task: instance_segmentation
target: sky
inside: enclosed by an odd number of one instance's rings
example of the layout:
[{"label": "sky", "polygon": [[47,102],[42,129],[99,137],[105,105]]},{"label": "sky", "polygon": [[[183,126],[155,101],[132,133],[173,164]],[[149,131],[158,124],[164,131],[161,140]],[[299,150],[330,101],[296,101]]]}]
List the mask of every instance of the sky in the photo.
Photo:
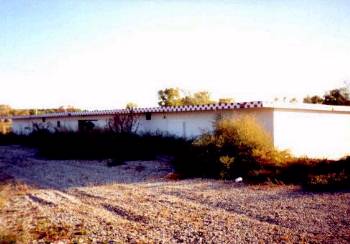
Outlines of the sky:
[{"label": "sky", "polygon": [[327,90],[343,86],[345,81],[350,81],[350,4],[349,0],[339,1],[285,1],[281,0],[249,1],[162,0],[146,1],[81,0],[39,1],[0,0],[0,104],[8,104],[16,108],[44,108],[68,105],[86,109],[108,109],[124,107],[128,102],[137,103],[140,107],[157,106],[157,90],[175,86],[191,92],[208,90],[214,99],[222,97],[231,97],[238,101],[272,100],[276,97],[296,97],[301,101],[305,95],[322,94]]}]

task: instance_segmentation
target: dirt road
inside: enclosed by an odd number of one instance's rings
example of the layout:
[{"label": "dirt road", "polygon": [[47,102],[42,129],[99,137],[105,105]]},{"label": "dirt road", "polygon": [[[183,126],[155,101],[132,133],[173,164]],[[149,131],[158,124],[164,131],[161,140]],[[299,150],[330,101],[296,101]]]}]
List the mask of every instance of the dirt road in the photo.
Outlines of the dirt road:
[{"label": "dirt road", "polygon": [[12,185],[12,193],[0,213],[0,232],[5,233],[18,233],[18,242],[39,242],[44,240],[69,242],[73,240],[91,243],[105,242],[110,243],[238,243],[304,242],[350,243],[350,192],[332,193],[306,193],[293,186],[246,186],[227,181],[195,179],[190,180],[170,181],[164,177],[172,171],[171,166],[165,162],[148,161],[144,162],[129,162],[124,165],[108,168],[105,161],[57,161],[41,159],[35,156],[35,151],[18,146],[1,146],[0,151],[0,172],[17,183]]}]

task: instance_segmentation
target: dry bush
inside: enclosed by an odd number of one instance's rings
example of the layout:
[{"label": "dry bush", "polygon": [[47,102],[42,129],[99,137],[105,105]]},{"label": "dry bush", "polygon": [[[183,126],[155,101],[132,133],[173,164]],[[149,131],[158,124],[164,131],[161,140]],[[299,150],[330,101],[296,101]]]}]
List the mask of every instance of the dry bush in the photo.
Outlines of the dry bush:
[{"label": "dry bush", "polygon": [[136,133],[138,129],[139,125],[139,115],[134,112],[132,108],[127,108],[128,112],[124,114],[117,114],[112,117],[108,122],[108,129],[111,131],[115,133]]},{"label": "dry bush", "polygon": [[274,148],[271,137],[269,135],[259,123],[251,116],[245,116],[237,119],[226,119],[217,121],[215,126],[214,137],[214,143],[220,148],[228,150],[235,151],[236,155],[233,156],[236,162],[249,160],[259,165],[280,165],[286,163],[290,158],[289,152],[283,151],[279,151]]},{"label": "dry bush", "polygon": [[[306,164],[304,171],[304,177],[301,182],[305,189],[316,191],[331,191],[345,189],[350,189],[350,157],[346,157],[339,160],[311,160],[314,162],[311,164]],[[305,160],[307,162],[309,161]]]},{"label": "dry bush", "polygon": [[221,119],[216,122],[214,132],[204,134],[194,141],[192,147],[178,157],[175,161],[176,168],[190,175],[200,175],[227,178],[232,178],[240,176],[248,176],[249,172],[258,170],[272,165],[279,166],[284,164],[289,161],[291,157],[288,152],[276,150],[269,135],[256,121],[252,116],[247,116],[236,119]]}]

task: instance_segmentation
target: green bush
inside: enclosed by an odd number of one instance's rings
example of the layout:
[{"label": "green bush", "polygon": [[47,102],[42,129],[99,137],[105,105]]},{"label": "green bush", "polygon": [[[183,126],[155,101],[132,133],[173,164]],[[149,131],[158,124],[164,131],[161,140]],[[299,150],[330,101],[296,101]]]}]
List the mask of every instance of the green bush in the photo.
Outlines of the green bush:
[{"label": "green bush", "polygon": [[211,176],[225,178],[232,178],[240,176],[249,176],[251,171],[256,171],[265,167],[276,166],[280,166],[289,161],[291,157],[287,151],[277,151],[274,147],[271,139],[267,132],[259,125],[253,117],[249,116],[245,116],[237,119],[225,119],[216,121],[213,133],[208,133],[204,134],[194,141],[191,149],[186,152],[179,155],[174,162],[177,168],[190,175]]}]

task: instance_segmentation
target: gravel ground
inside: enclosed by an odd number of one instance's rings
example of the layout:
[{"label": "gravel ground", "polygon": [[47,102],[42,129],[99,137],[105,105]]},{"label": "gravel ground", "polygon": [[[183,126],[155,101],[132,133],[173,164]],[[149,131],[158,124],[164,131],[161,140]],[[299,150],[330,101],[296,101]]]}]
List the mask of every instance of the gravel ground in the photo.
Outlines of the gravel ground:
[{"label": "gravel ground", "polygon": [[107,161],[57,161],[41,159],[35,156],[35,151],[18,146],[1,146],[0,151],[0,172],[13,177],[27,186],[22,194],[14,194],[0,213],[0,230],[10,229],[20,222],[23,228],[29,230],[37,228],[38,221],[44,218],[59,226],[67,226],[73,230],[69,238],[62,236],[62,242],[69,242],[74,239],[82,242],[133,243],[299,243],[350,243],[350,192],[324,193],[305,193],[295,186],[273,186],[269,185],[249,186],[228,181],[198,179],[171,181],[165,177],[173,171],[169,163],[156,161],[136,161],[110,168],[106,166]]}]

